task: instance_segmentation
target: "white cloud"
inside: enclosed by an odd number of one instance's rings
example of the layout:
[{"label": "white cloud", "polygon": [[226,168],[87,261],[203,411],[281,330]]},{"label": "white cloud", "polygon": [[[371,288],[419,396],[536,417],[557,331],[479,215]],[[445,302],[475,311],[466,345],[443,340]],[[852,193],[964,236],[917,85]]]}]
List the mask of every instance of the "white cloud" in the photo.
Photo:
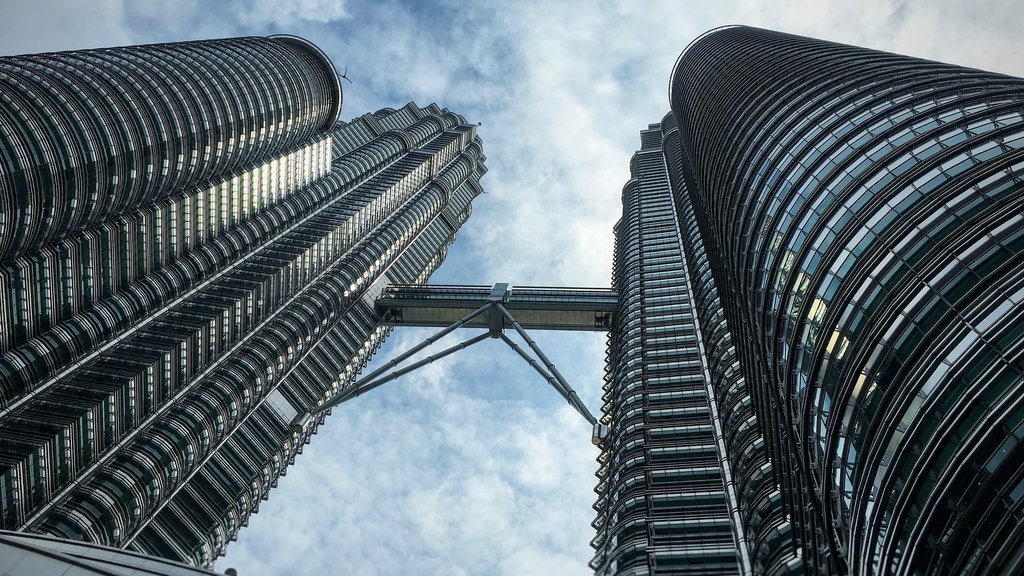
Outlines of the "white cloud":
[{"label": "white cloud", "polygon": [[120,0],[102,0],[87,3],[74,0],[8,0],[4,2],[0,23],[0,54],[9,55],[100,47],[127,44],[132,42],[130,35],[122,25],[124,10]]},{"label": "white cloud", "polygon": [[[587,425],[574,411],[559,402],[552,411],[519,401],[479,399],[451,380],[465,361],[478,359],[455,356],[341,406],[275,491],[303,495],[288,499],[271,497],[218,567],[234,566],[247,575],[287,573],[422,574],[520,574],[529,565],[531,574],[586,574],[585,563],[578,558],[588,555],[589,522],[595,449],[589,446]],[[398,349],[408,348],[421,334],[397,337]],[[513,353],[494,341],[493,356]],[[535,374],[528,384],[547,387]]]},{"label": "white cloud", "polygon": [[231,3],[231,9],[242,26],[256,28],[272,25],[276,27],[288,27],[300,25],[304,22],[326,23],[349,18],[345,0],[291,0],[284,2],[273,0],[237,0]]},{"label": "white cloud", "polygon": [[[1021,42],[1011,30],[1024,22],[1008,3],[995,16],[971,17],[958,5],[907,4],[884,0],[856,4],[793,0],[773,3],[603,3],[543,3],[458,6],[458,11],[437,10],[428,21],[401,9],[354,18],[348,40],[332,49],[351,70],[372,70],[357,86],[346,85],[348,116],[379,105],[381,94],[391,94],[392,103],[435,100],[483,124],[480,130],[490,171],[483,184],[489,193],[477,200],[473,217],[460,234],[460,245],[435,279],[477,282],[510,281],[522,284],[607,285],[610,273],[611,227],[619,216],[621,187],[628,178],[628,161],[639,142],[638,131],[667,113],[668,76],[681,48],[703,31],[723,24],[744,23],[971,65],[1013,71]],[[389,406],[383,399],[359,398],[381,428],[400,410],[409,417],[426,409],[435,427],[418,430],[428,442],[380,434],[372,440],[377,451],[395,452],[394,460],[353,458],[353,465],[378,469],[376,498],[398,526],[410,524],[418,528],[389,540],[413,561],[403,571],[481,574],[586,574],[589,561],[595,464],[585,425],[540,378],[493,349],[476,348],[435,369],[428,385],[395,382],[389,385],[420,396]],[[534,334],[595,412],[599,408],[603,337]],[[412,474],[425,485],[409,489],[388,479]],[[402,572],[395,564],[379,564],[375,574]],[[513,403],[492,392],[494,386],[514,394]],[[348,554],[361,555],[358,540],[345,547]],[[493,380],[476,385],[485,373]],[[1012,24],[993,26],[1000,17]]]},{"label": "white cloud", "polygon": [[[345,85],[345,119],[382,107],[436,101],[479,123],[490,172],[457,247],[435,280],[601,286],[609,284],[612,226],[620,214],[620,194],[640,129],[660,120],[667,110],[668,75],[681,49],[700,33],[718,25],[741,23],[1022,75],[1020,31],[1024,17],[1014,0],[944,1],[931,2],[782,0],[775,2],[563,2],[402,4],[397,2],[183,3],[105,1],[88,5],[47,0],[7,3],[0,24],[0,51],[10,53],[236,34],[296,33],[321,45],[355,82]],[[343,405],[331,418],[217,567],[237,566],[242,574],[586,574],[590,550],[595,455],[585,422],[509,350],[489,341]],[[604,340],[600,335],[533,334],[595,413],[600,399]],[[424,333],[398,332],[396,342],[406,346]]]}]

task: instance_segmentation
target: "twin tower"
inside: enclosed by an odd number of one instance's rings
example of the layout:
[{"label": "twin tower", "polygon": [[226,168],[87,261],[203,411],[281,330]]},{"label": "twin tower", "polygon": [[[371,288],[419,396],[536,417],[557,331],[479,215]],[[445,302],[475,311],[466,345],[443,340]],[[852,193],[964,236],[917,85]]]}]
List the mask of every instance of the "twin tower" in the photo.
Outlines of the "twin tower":
[{"label": "twin tower", "polygon": [[599,446],[593,568],[597,574],[981,574],[1024,572],[1024,84],[1021,79],[747,27],[727,27],[704,34],[684,50],[671,74],[671,113],[642,131],[616,234],[613,291],[422,288],[466,220],[486,169],[476,126],[437,105],[384,109],[346,123],[338,120],[343,94],[333,65],[316,46],[295,37],[245,38],[0,58],[0,522],[0,546],[52,551],[58,538],[81,541],[61,552],[71,558],[109,558],[102,544],[203,567],[222,553],[335,403],[358,392],[356,375],[394,325],[469,313],[495,337],[513,325],[548,367],[539,370],[583,415],[593,418],[525,331],[525,326],[609,331],[604,405],[594,427]]}]

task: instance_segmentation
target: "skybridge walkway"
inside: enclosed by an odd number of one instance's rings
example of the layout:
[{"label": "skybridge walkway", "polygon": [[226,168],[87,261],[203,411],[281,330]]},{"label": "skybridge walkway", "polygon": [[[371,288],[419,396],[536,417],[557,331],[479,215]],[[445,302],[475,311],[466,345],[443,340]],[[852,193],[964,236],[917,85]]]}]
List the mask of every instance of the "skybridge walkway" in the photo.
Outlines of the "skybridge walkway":
[{"label": "skybridge walkway", "polygon": [[[499,302],[522,327],[528,329],[549,330],[603,331],[608,329],[618,306],[617,292],[609,288],[564,288],[525,286],[511,286],[507,284],[497,284],[493,286],[453,285],[392,285],[385,287],[375,301],[382,318],[382,323],[395,326],[447,327],[492,302]],[[493,330],[512,327],[511,320],[495,308],[468,320],[463,326],[470,328],[489,328]]]}]

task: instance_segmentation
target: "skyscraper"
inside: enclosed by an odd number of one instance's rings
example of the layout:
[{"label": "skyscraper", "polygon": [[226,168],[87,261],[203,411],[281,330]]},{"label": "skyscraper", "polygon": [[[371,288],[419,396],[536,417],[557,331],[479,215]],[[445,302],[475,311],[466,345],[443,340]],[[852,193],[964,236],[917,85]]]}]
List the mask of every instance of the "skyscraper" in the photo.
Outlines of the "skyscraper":
[{"label": "skyscraper", "polygon": [[338,121],[343,96],[334,66],[317,47],[298,37],[278,36],[167,44],[0,58],[0,403],[0,511],[1,526],[111,545],[204,566],[221,553],[323,420],[304,416],[336,394],[380,344],[389,329],[379,325],[372,297],[386,282],[423,283],[442,261],[480,188],[484,157],[473,124],[435,105],[381,110],[346,123]]},{"label": "skyscraper", "polygon": [[1024,569],[1024,211],[1024,80],[1001,75],[746,27],[726,27],[697,38],[679,57],[670,82],[671,114],[644,131],[623,196],[623,216],[616,229],[615,285],[621,308],[610,336],[605,422],[611,427],[600,461],[594,567],[599,574],[750,572],[759,574],[816,573],[954,574],[1019,573]]}]

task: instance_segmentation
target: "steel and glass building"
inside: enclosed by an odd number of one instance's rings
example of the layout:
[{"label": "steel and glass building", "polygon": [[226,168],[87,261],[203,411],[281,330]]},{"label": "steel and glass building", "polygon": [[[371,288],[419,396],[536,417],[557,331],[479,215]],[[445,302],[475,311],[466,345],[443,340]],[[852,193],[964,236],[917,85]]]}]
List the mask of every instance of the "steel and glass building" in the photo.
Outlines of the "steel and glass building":
[{"label": "steel and glass building", "polygon": [[343,94],[333,65],[316,46],[296,37],[279,36],[178,43],[0,58],[0,525],[4,528],[118,547],[197,565],[208,565],[236,535],[324,419],[308,416],[348,384],[391,329],[380,324],[372,297],[386,283],[419,284],[439,266],[479,192],[484,158],[474,124],[436,105],[384,109],[346,123],[338,120]]},{"label": "steel and glass building", "polygon": [[611,332],[603,422],[611,427],[600,460],[594,567],[598,574],[696,573],[811,574],[992,574],[1024,571],[1024,220],[1024,79],[746,27],[730,27],[706,33],[683,51],[671,75],[671,114],[642,133],[616,234],[615,284],[621,307]]}]

